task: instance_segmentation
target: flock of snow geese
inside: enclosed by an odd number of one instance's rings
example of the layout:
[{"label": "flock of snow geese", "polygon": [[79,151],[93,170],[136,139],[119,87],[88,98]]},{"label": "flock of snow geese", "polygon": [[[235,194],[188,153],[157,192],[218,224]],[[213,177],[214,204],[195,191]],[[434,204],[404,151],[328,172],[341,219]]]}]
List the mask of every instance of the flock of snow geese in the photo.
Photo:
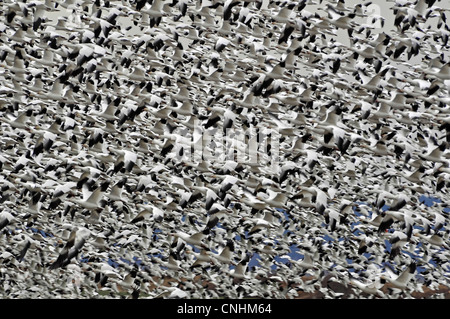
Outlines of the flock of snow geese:
[{"label": "flock of snow geese", "polygon": [[[437,0],[400,0],[346,4],[344,0],[285,1],[261,0],[161,0],[31,1],[1,1],[0,40],[0,297],[7,298],[444,298],[449,296],[449,211],[446,202],[450,180],[450,122],[449,95],[450,75],[448,10]],[[374,14],[379,7],[390,14]],[[222,145],[224,133],[231,144]]]}]

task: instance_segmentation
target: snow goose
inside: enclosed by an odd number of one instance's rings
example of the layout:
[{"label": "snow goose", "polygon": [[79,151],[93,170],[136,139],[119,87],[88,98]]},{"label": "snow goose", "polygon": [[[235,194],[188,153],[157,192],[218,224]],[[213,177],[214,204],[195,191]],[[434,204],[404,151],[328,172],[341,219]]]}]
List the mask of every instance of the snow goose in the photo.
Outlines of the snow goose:
[{"label": "snow goose", "polygon": [[30,118],[34,112],[30,109],[26,111],[21,113],[14,119],[10,119],[4,116],[1,120],[2,122],[6,122],[8,124],[14,129],[21,129],[25,130],[27,129],[31,129],[29,125],[30,125]]},{"label": "snow goose", "polygon": [[437,146],[428,153],[424,154],[420,153],[417,154],[421,159],[425,161],[429,161],[437,163],[447,163],[448,159],[446,157],[446,152],[445,152],[448,146],[447,143],[441,143],[441,144]]},{"label": "snow goose", "polygon": [[131,172],[136,164],[138,159],[138,155],[134,152],[132,150],[115,148],[110,148],[113,152],[119,155],[116,160],[113,169],[108,173],[113,174],[118,173],[119,171],[123,173],[126,172]]},{"label": "snow goose", "polygon": [[189,294],[185,291],[177,287],[166,287],[162,286],[162,290],[163,288],[165,291],[153,297],[154,298],[174,299],[184,299],[189,298]]},{"label": "snow goose", "polygon": [[60,252],[57,258],[54,262],[49,265],[49,268],[53,270],[58,268],[63,267],[70,263],[71,259],[78,255],[81,249],[84,245],[87,240],[90,236],[91,232],[87,228],[83,227],[79,227],[75,226],[76,227],[72,227],[69,237],[64,246]]},{"label": "snow goose", "polygon": [[47,131],[42,132],[40,136],[37,140],[32,153],[32,157],[36,158],[37,156],[43,152],[48,152],[55,142],[57,137],[57,135],[51,132],[46,130]]},{"label": "snow goose", "polygon": [[209,255],[207,250],[205,249],[201,249],[199,253],[193,251],[189,249],[186,249],[186,253],[189,254],[193,256],[195,260],[190,267],[193,268],[199,267],[203,267],[205,265],[210,265],[213,261],[212,257]]},{"label": "snow goose", "polygon": [[250,277],[246,274],[247,270],[248,262],[246,259],[249,259],[247,258],[237,264],[234,268],[235,269],[231,269],[229,274],[233,277],[235,282],[240,282],[246,279],[250,279]]},{"label": "snow goose", "polygon": [[306,270],[310,270],[310,269],[314,270],[318,270],[320,268],[319,267],[315,261],[314,261],[312,253],[306,252],[304,255],[303,259],[297,260],[290,258],[290,262],[294,267],[299,268],[304,272]]},{"label": "snow goose", "polygon": [[188,116],[192,116],[193,114],[194,108],[192,104],[189,100],[186,100],[182,101],[181,105],[177,106],[177,101],[175,100],[173,104],[176,106],[168,106],[168,108],[172,110],[174,112],[179,115]]},{"label": "snow goose", "polygon": [[[66,88],[63,83],[61,79],[60,80],[59,78],[54,81],[50,90],[43,91],[39,91],[38,93],[40,98],[62,102],[66,102],[64,95]],[[61,111],[61,115],[66,115],[62,113]]]},{"label": "snow goose", "polygon": [[178,260],[177,260],[174,254],[170,254],[167,259],[167,261],[160,260],[160,266],[165,267],[170,270],[176,273],[177,272],[181,272],[185,273],[188,271],[185,269],[180,265],[182,263]]},{"label": "snow goose", "polygon": [[90,116],[91,115],[101,119],[103,119],[107,121],[113,121],[118,120],[118,117],[115,115],[117,106],[120,102],[120,100],[114,100],[116,101],[111,101],[105,108],[103,111],[99,112],[91,112]]},{"label": "snow goose", "polygon": [[424,73],[438,80],[444,82],[442,81],[450,80],[450,63],[447,63],[437,70],[435,69],[420,69],[421,73]]},{"label": "snow goose", "polygon": [[7,210],[2,210],[2,212],[0,214],[0,230],[4,228],[11,223],[16,221],[16,217]]},{"label": "snow goose", "polygon": [[233,254],[235,250],[234,248],[235,246],[234,242],[232,240],[228,240],[226,244],[219,253],[215,253],[211,251],[206,252],[211,256],[213,262],[217,264],[217,262],[221,264],[230,264],[234,265]]},{"label": "snow goose", "polygon": [[266,211],[263,218],[256,217],[254,218],[248,217],[246,216],[242,217],[244,227],[246,223],[249,223],[251,227],[248,233],[249,235],[250,236],[265,229],[275,228],[276,226],[274,218],[271,212],[267,211]]},{"label": "snow goose", "polygon": [[323,213],[326,208],[328,207],[328,203],[330,199],[326,192],[319,188],[314,186],[309,187],[301,185],[298,187],[299,191],[295,193],[292,199],[301,198],[307,198],[306,203],[309,205],[304,207],[309,207],[310,202],[315,207],[318,212]]},{"label": "snow goose", "polygon": [[[190,100],[190,92],[187,86],[179,83],[178,90],[176,93],[169,93],[171,97],[174,101],[182,102],[189,102]],[[188,105],[187,103],[186,106]]]},{"label": "snow goose", "polygon": [[354,279],[350,279],[350,284],[361,290],[363,292],[367,294],[375,295],[382,298],[384,298],[387,296],[380,290],[383,286],[379,279],[367,284],[360,281],[361,280]]},{"label": "snow goose", "polygon": [[412,244],[414,240],[411,240],[411,235],[405,233],[400,231],[394,231],[391,235],[389,239],[389,242],[391,245],[390,251],[389,258],[393,260],[397,260],[396,256],[399,256],[401,251],[404,246],[410,243]]},{"label": "snow goose", "polygon": [[201,248],[207,248],[208,250],[207,239],[206,241],[207,235],[202,232],[197,232],[193,234],[189,234],[182,231],[178,231],[178,232],[171,233],[169,234],[188,244]]},{"label": "snow goose", "polygon": [[[257,198],[263,201],[268,205],[274,208],[286,208],[287,199],[288,199],[287,195],[281,192],[277,192],[267,188],[266,193],[258,193]],[[268,196],[264,196],[267,192]]]},{"label": "snow goose", "polygon": [[293,16],[294,14],[293,9],[295,8],[296,4],[294,3],[290,3],[282,7],[277,11],[273,10],[273,12],[271,9],[269,14],[273,22],[280,23],[294,23]]},{"label": "snow goose", "polygon": [[379,225],[378,230],[378,234],[381,234],[387,230],[394,222],[399,221],[403,222],[407,237],[411,238],[415,221],[411,214],[407,212],[403,213],[403,212],[387,210],[381,214],[382,218]]},{"label": "snow goose", "polygon": [[264,201],[255,196],[254,196],[249,192],[245,191],[244,194],[245,197],[241,198],[241,202],[257,210],[262,210],[266,208],[268,204]]},{"label": "snow goose", "polygon": [[24,259],[26,254],[29,250],[31,248],[36,248],[40,246],[40,245],[39,241],[32,238],[26,234],[22,234],[21,236],[22,240],[18,244],[18,246],[22,248],[16,257],[17,260],[20,264]]},{"label": "snow goose", "polygon": [[137,223],[144,220],[151,219],[156,222],[160,222],[163,220],[164,216],[164,211],[153,205],[143,204],[137,204],[136,207],[141,210],[131,221],[132,224]]},{"label": "snow goose", "polygon": [[96,210],[103,209],[106,204],[102,199],[104,194],[106,190],[104,185],[96,188],[94,191],[90,192],[86,185],[83,188],[83,198],[82,200],[72,197],[74,196],[67,197],[67,200],[85,209],[90,210]]},{"label": "snow goose", "polygon": [[150,8],[143,7],[140,11],[141,12],[147,14],[150,18],[150,27],[158,26],[160,23],[163,17],[170,12],[168,7],[167,9],[167,4],[160,0],[156,0],[152,3]]},{"label": "snow goose", "polygon": [[112,187],[110,192],[104,195],[107,197],[111,200],[114,201],[124,201],[125,199],[125,197],[123,197],[123,189],[128,179],[124,178],[119,181]]},{"label": "snow goose", "polygon": [[399,172],[401,176],[413,184],[421,185],[426,181],[422,178],[425,176],[425,167],[421,166],[420,167],[415,170],[415,171],[407,173],[402,172]]},{"label": "snow goose", "polygon": [[382,283],[387,282],[391,284],[396,288],[400,289],[401,290],[406,290],[408,287],[408,285],[414,277],[416,272],[417,266],[416,262],[412,262],[397,276],[395,276],[395,273],[391,270],[390,266],[385,268],[389,276],[381,275],[380,278],[380,282]]},{"label": "snow goose", "polygon": [[429,244],[435,247],[441,248],[450,249],[450,247],[447,243],[448,238],[448,234],[444,236],[436,233],[429,235],[425,235],[420,232],[415,232],[414,235],[422,239]]}]

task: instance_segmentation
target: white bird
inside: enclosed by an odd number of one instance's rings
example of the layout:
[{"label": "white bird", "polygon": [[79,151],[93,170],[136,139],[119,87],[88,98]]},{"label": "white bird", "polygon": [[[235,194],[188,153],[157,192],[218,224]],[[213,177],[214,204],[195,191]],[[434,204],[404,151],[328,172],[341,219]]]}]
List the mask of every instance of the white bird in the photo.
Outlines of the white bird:
[{"label": "white bird", "polygon": [[161,209],[153,205],[143,204],[139,204],[135,205],[141,210],[131,221],[131,223],[136,223],[140,221],[147,220],[151,219],[156,222],[161,222],[163,219],[165,214],[164,213]]},{"label": "white bird", "polygon": [[112,149],[114,153],[115,151],[119,156],[115,161],[113,169],[112,168],[111,173],[124,172],[131,172],[134,167],[136,164],[138,159],[138,155],[134,152],[130,150],[124,149]]},{"label": "white bird", "polygon": [[191,250],[186,250],[187,253],[193,255],[195,259],[195,261],[196,262],[192,263],[191,268],[192,268],[204,265],[208,265],[213,262],[213,260],[211,256],[209,255],[207,250],[203,249],[201,249],[200,253],[197,253]]},{"label": "white bird", "polygon": [[12,222],[14,222],[16,218],[16,217],[9,212],[10,211],[4,210],[0,213],[0,229],[2,229]]},{"label": "white bird", "polygon": [[103,119],[107,121],[114,121],[120,119],[115,115],[116,111],[116,107],[117,108],[113,100],[112,102],[107,105],[103,111],[99,112],[91,112],[91,115]]},{"label": "white bird", "polygon": [[178,231],[178,232],[171,233],[171,235],[177,238],[178,238],[188,244],[195,246],[199,248],[208,248],[207,240],[206,239],[207,235],[202,232],[197,232],[193,234],[189,234],[182,231]]},{"label": "white bird", "polygon": [[176,299],[184,299],[189,298],[189,296],[187,292],[180,289],[181,288],[175,287],[164,287],[163,285],[162,289],[166,290],[165,291],[153,297],[154,298]]},{"label": "white bird", "polygon": [[249,231],[249,235],[251,235],[264,229],[273,228],[275,228],[277,225],[276,221],[273,215],[270,211],[266,211],[264,212],[264,216],[263,218],[255,217],[249,217],[245,216],[241,218],[244,220],[244,223],[247,222],[251,224],[252,226],[250,230]]},{"label": "white bird", "polygon": [[317,263],[315,263],[315,262],[312,255],[309,253],[305,253],[304,256],[304,258],[300,260],[295,260],[291,258],[290,257],[290,261],[294,266],[299,268],[303,270],[313,269],[316,270],[318,269]]},{"label": "white bird", "polygon": [[355,279],[350,279],[350,284],[358,288],[365,293],[380,296],[378,297],[384,298],[387,296],[380,290],[383,286],[383,284],[379,281],[381,280],[375,280],[374,282],[367,284]]},{"label": "white bird", "polygon": [[386,281],[390,283],[396,288],[403,290],[407,289],[408,285],[414,277],[415,275],[417,266],[416,263],[412,262],[401,272],[401,274],[395,277],[395,275],[391,270],[390,268],[386,268],[386,272],[390,275],[389,276],[381,275],[381,279]]},{"label": "white bird", "polygon": [[180,266],[180,263],[172,254],[168,256],[167,263],[166,261],[162,261],[160,262],[162,267],[166,267],[168,269],[172,271],[181,272],[187,272],[187,270]]},{"label": "white bird", "polygon": [[258,198],[263,201],[267,204],[274,208],[284,208],[286,207],[287,199],[287,195],[283,193],[274,191],[270,189],[267,190],[268,196],[264,196],[263,198],[261,193],[258,193],[257,199]]},{"label": "white bird", "polygon": [[436,247],[442,248],[449,249],[450,246],[447,243],[446,239],[442,238],[444,237],[438,234],[425,235],[419,232],[415,232],[414,235],[424,240],[428,243]]},{"label": "white bird", "polygon": [[105,194],[105,196],[114,201],[123,201],[127,199],[124,197],[123,196],[123,189],[126,182],[126,179],[124,179],[118,182],[112,187],[110,192]]},{"label": "white bird", "polygon": [[8,123],[13,129],[25,129],[23,130],[31,129],[30,125],[31,123],[30,118],[32,115],[32,111],[30,108],[30,110],[23,112],[18,116],[14,119],[9,119],[6,117],[2,117],[1,121]]},{"label": "white bird", "polygon": [[438,69],[430,69],[432,70],[426,69],[422,69],[421,71],[426,74],[430,76],[435,78],[440,81],[450,80],[450,65],[447,63],[440,68]]},{"label": "white bird", "polygon": [[211,257],[213,261],[217,261],[222,264],[230,264],[235,265],[234,260],[233,262],[234,244],[232,241],[228,241],[226,245],[222,249],[220,252],[216,253],[212,252],[213,251],[208,251],[208,253]]},{"label": "white bird", "polygon": [[267,203],[261,200],[249,193],[244,193],[244,195],[245,197],[241,199],[241,203],[242,202],[251,207],[258,210],[261,210],[267,207]]},{"label": "white bird", "polygon": [[437,163],[447,163],[448,161],[445,154],[446,146],[445,144],[441,144],[433,149],[428,153],[424,154],[418,154],[418,155],[421,159],[425,161],[429,161]]},{"label": "white bird", "polygon": [[245,262],[241,262],[237,264],[234,269],[230,270],[230,276],[231,276],[236,280],[242,280],[249,279],[249,276],[246,274],[247,270],[247,263]]},{"label": "white bird", "polygon": [[72,196],[67,197],[67,200],[82,207],[83,208],[90,210],[94,210],[103,209],[105,203],[101,201],[105,193],[104,187],[97,187],[94,191],[90,192],[87,188],[87,186],[83,186],[83,197],[81,200],[76,198]]}]

